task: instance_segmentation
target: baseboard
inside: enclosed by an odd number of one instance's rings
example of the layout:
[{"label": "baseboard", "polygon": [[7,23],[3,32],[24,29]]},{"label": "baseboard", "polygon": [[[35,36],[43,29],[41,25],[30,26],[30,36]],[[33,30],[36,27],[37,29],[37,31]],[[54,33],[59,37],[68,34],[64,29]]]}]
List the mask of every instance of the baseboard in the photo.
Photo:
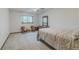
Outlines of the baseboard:
[{"label": "baseboard", "polygon": [[[11,32],[13,33],[9,33],[12,34],[23,33],[21,32]],[[25,33],[29,33],[27,32],[22,32]],[[34,32],[36,31],[32,31],[30,32]]]},{"label": "baseboard", "polygon": [[1,51],[3,48],[3,47],[8,39],[10,35],[11,34],[9,34],[6,39],[1,48],[0,49]]},{"label": "baseboard", "polygon": [[13,33],[9,33],[11,34],[22,33],[20,32],[11,32]]}]

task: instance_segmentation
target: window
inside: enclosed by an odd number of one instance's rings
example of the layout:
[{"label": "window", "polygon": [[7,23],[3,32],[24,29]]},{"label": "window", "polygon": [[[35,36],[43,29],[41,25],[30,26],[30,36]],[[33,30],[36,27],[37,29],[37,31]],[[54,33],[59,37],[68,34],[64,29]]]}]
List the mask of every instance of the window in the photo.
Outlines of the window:
[{"label": "window", "polygon": [[48,26],[48,16],[43,16],[42,19],[42,26]]},{"label": "window", "polygon": [[29,24],[30,22],[30,24],[33,23],[33,17],[31,16],[23,16],[21,17],[22,23],[22,24],[26,24],[25,23]]}]

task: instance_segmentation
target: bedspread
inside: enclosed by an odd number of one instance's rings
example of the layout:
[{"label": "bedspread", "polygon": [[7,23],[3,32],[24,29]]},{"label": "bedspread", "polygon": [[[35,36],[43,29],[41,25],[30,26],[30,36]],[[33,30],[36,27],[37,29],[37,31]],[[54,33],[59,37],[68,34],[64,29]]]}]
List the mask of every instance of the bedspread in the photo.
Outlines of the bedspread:
[{"label": "bedspread", "polygon": [[56,49],[61,50],[66,50],[75,49],[79,49],[79,36],[78,31],[66,30],[58,29],[54,28],[56,29],[52,28],[43,28],[45,29],[40,29],[39,32],[39,39],[41,39],[48,43],[48,44]]}]

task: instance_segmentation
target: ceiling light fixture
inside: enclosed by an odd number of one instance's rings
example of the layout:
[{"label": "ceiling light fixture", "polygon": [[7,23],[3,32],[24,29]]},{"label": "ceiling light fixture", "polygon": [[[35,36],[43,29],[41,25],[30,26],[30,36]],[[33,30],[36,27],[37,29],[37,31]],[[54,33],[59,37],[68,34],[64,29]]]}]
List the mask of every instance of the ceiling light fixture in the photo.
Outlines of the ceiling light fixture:
[{"label": "ceiling light fixture", "polygon": [[35,12],[39,10],[41,8],[33,8],[33,12],[34,10]]}]

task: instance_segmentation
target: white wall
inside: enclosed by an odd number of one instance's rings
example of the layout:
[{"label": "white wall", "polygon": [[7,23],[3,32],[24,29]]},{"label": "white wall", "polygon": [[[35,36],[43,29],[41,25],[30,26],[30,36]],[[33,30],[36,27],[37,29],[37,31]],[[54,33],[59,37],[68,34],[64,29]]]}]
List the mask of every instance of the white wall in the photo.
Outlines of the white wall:
[{"label": "white wall", "polygon": [[[10,11],[10,29],[11,27],[10,31],[11,33],[14,32],[20,32],[20,30],[21,26],[25,25],[27,27],[32,25],[36,25],[38,23],[37,19],[38,21],[37,16],[36,14],[23,12],[15,11],[11,10],[13,11]],[[22,24],[21,21],[21,17],[19,17],[24,15],[33,16],[33,24]]]},{"label": "white wall", "polygon": [[56,9],[52,9],[48,11],[45,13],[39,15],[40,19],[39,20],[40,22],[39,23],[41,26],[41,22],[42,18],[41,20],[42,16],[44,16],[48,15],[49,25],[51,27],[63,28],[68,29],[79,29],[79,9],[74,9],[76,8],[72,9],[66,8],[67,9],[62,8],[64,9],[60,8],[54,8]]},{"label": "white wall", "polygon": [[0,8],[0,49],[2,46],[9,34],[9,10],[7,9]]}]

